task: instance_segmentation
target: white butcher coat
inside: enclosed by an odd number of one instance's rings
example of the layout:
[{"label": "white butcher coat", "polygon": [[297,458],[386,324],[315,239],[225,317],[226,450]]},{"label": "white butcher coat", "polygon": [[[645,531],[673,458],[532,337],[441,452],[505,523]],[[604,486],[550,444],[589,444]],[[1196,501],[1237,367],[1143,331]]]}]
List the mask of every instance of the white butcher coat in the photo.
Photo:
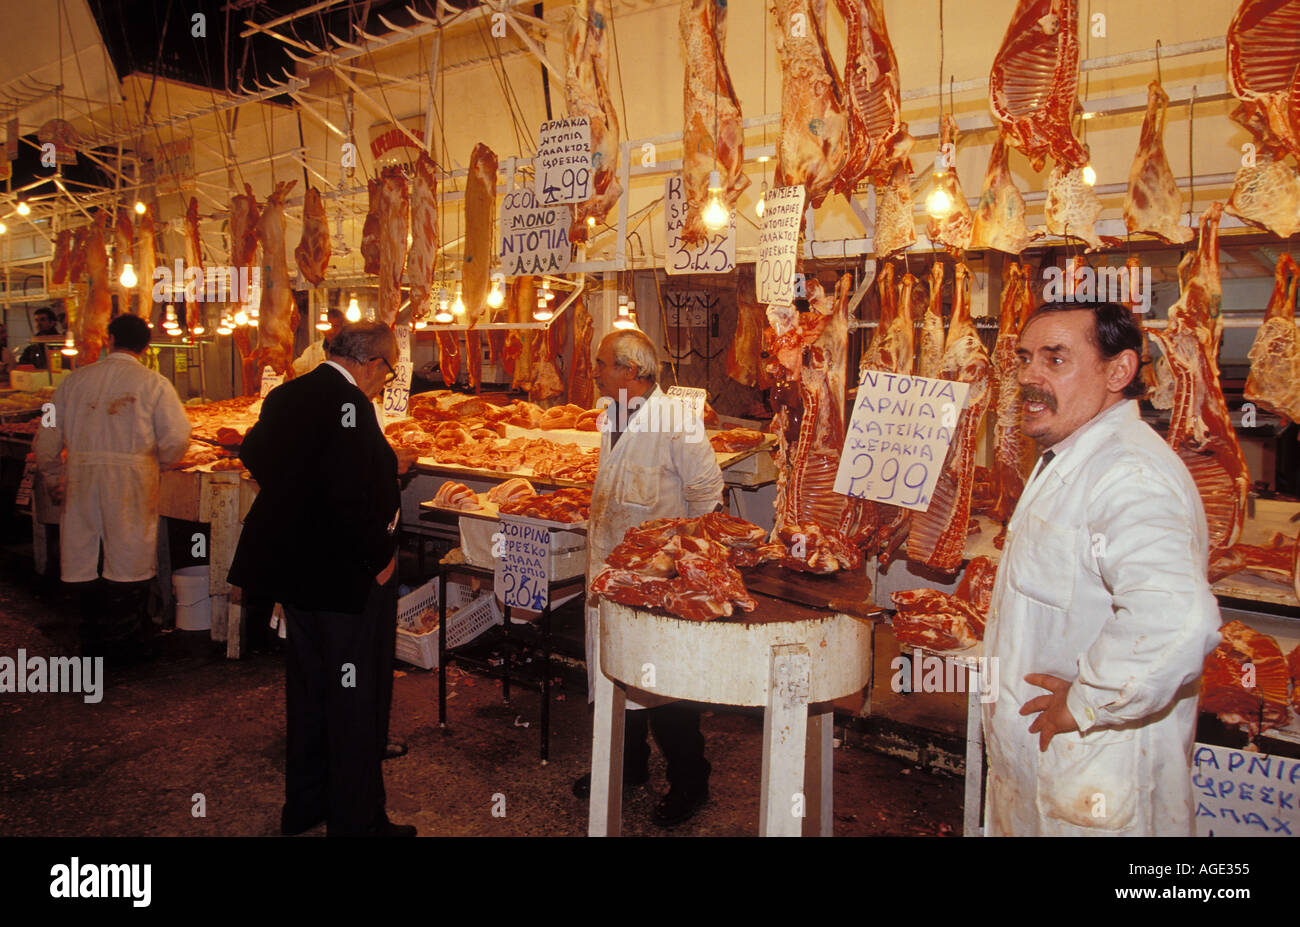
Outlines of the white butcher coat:
[{"label": "white butcher coat", "polygon": [[[1207,579],[1208,536],[1203,506],[1187,468],[1161,438],[1140,420],[1137,402],[1128,399],[1103,412],[1054,448],[1058,455],[1045,470],[1035,472],[1012,515],[994,589],[984,651],[999,663],[997,697],[982,708],[989,769],[984,833],[1022,836],[1193,835],[1194,807],[1189,773],[1202,660],[1218,644],[1219,610]],[[1072,681],[1066,704],[1080,731],[1056,734],[1043,754],[1028,728],[1034,717],[1018,714],[1025,702],[1048,692],[1023,681],[1029,673],[1044,673]]]},{"label": "white butcher coat", "polygon": [[[587,583],[591,582],[627,530],[649,520],[670,517],[695,517],[712,511],[721,503],[724,483],[715,455],[701,424],[697,422],[698,441],[688,440],[693,434],[690,428],[673,431],[632,429],[683,422],[682,416],[669,408],[680,401],[671,399],[656,386],[646,398],[646,402],[630,419],[627,428],[611,451],[611,433],[602,431],[600,460],[591,498],[587,552]],[[598,608],[589,601],[586,626],[586,653],[589,701],[594,699],[599,657]],[[648,707],[629,700],[628,707]]]},{"label": "white butcher coat", "polygon": [[67,583],[96,580],[100,542],[104,549],[103,578],[120,583],[147,580],[156,574],[160,468],[170,467],[183,457],[189,445],[190,424],[174,388],[162,375],[145,367],[134,355],[118,351],[68,375],[54,394],[55,419],[51,427],[39,428],[34,444],[37,464],[46,486],[56,485],[66,477],[61,451],[67,446],[66,493],[60,534],[62,579]]}]

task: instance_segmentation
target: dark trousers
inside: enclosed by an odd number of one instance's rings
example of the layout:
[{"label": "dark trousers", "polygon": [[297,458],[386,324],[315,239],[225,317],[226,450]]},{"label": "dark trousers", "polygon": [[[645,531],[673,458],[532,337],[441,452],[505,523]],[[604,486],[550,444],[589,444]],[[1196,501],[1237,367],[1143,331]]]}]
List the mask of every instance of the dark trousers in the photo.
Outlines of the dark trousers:
[{"label": "dark trousers", "polygon": [[80,616],[80,635],[83,655],[103,656],[110,659],[130,658],[141,645],[150,628],[147,609],[150,580],[127,583],[115,582],[99,578],[93,581],[69,584],[75,588],[78,597]]},{"label": "dark trousers", "polygon": [[666,775],[670,786],[692,792],[703,791],[707,786],[710,768],[704,757],[704,739],[700,731],[700,709],[692,703],[674,702],[652,708],[625,711],[624,758],[624,777],[630,779],[642,778],[640,774],[647,767],[650,751],[646,732],[652,733],[667,763]]},{"label": "dark trousers", "polygon": [[385,646],[389,626],[396,627],[396,583],[392,580],[385,586],[373,585],[363,613],[357,614],[284,608],[288,623],[286,645],[286,704],[287,726],[286,795],[281,824],[285,831],[299,831],[325,819],[329,836],[361,836],[373,831],[386,821],[385,796],[381,766],[391,702],[393,646]]}]

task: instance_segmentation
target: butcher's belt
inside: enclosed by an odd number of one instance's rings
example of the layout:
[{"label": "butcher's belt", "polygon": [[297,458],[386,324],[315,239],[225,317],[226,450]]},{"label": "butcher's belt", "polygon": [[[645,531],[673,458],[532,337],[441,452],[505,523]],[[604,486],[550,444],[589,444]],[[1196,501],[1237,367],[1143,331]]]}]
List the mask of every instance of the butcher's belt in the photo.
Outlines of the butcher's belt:
[{"label": "butcher's belt", "polygon": [[145,461],[156,460],[156,455],[150,451],[136,453],[118,452],[85,451],[81,452],[69,452],[68,457],[68,463],[84,466],[103,465],[127,465],[136,466]]}]

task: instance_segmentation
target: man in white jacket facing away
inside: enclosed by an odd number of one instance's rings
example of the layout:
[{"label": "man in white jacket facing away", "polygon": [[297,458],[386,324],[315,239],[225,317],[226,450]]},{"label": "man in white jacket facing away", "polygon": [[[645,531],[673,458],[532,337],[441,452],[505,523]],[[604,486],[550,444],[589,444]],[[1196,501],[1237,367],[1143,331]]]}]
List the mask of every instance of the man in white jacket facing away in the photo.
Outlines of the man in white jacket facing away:
[{"label": "man in white jacket facing away", "polygon": [[[191,427],[172,383],[140,362],[151,338],[147,322],[133,315],[119,315],[108,325],[108,355],[71,373],[54,392],[54,415],[44,418],[33,445],[37,464],[51,501],[65,505],[60,528],[61,573],[64,583],[76,584],[81,597],[83,652],[115,659],[137,657],[138,640],[147,629],[143,623],[148,582],[156,575],[160,471],[178,463],[188,447]],[[61,457],[67,448],[66,467]]]},{"label": "man in white jacket facing away", "polygon": [[[614,400],[603,412],[600,462],[592,494],[589,522],[587,580],[589,584],[628,529],[657,518],[694,517],[714,511],[721,504],[724,481],[700,418],[656,386],[660,363],[653,342],[638,329],[610,332],[598,346],[594,376],[601,395]],[[655,699],[648,693],[629,694],[624,743],[624,785],[638,785],[648,778],[649,747],[646,738],[648,727],[665,756],[670,790],[653,811],[654,822],[668,828],[689,819],[708,798],[709,763],[705,760],[698,708],[688,704]],[[587,612],[587,665],[590,697],[594,697],[599,670],[598,605],[590,603]],[[585,798],[590,795],[590,774],[574,783],[574,795]]]},{"label": "man in white jacket facing away", "polygon": [[1190,769],[1199,679],[1204,658],[1217,643],[1220,615],[1207,579],[1208,537],[1203,505],[1187,468],[1161,438],[1138,417],[1140,333],[1127,308],[1109,303],[1043,305],[1028,321],[1019,339],[1022,428],[1044,450],[1010,520],[992,601],[984,652],[999,664],[997,697],[982,710],[989,765],[985,834],[1025,836],[1190,835],[1195,831]]}]

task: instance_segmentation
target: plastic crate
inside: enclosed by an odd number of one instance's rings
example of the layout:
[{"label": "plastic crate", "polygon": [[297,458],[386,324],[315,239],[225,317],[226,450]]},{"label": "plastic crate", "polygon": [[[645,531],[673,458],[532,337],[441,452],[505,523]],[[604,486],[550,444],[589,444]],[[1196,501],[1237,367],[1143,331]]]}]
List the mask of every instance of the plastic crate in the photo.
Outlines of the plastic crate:
[{"label": "plastic crate", "polygon": [[[462,647],[492,627],[504,624],[504,615],[492,592],[487,592],[447,616],[447,648]],[[395,656],[402,661],[430,670],[438,667],[438,628],[418,634],[398,626]],[[424,593],[425,587],[420,588],[402,600]],[[436,580],[432,597],[436,600]],[[447,598],[453,599],[450,590]]]},{"label": "plastic crate", "polygon": [[[438,579],[434,578],[401,598],[398,603],[398,628],[413,632],[416,625],[416,619],[428,609],[438,607]],[[459,609],[473,600],[473,590],[467,585],[455,582],[447,582],[447,606],[449,610]]]}]

